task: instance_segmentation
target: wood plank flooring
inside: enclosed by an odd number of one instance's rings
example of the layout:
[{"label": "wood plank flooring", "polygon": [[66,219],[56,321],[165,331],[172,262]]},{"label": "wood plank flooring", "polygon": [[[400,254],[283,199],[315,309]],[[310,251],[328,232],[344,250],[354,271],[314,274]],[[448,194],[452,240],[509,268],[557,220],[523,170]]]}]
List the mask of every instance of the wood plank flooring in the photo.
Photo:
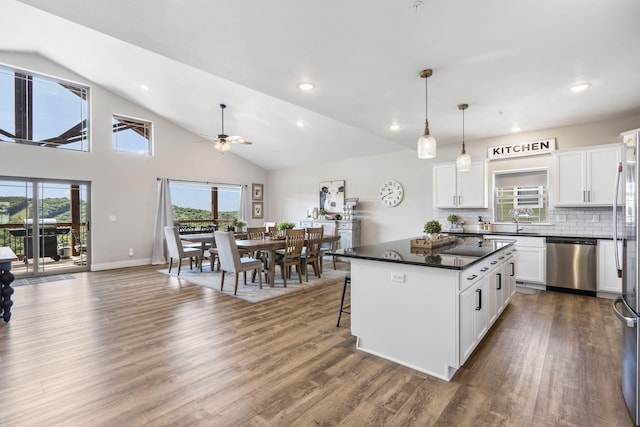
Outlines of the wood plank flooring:
[{"label": "wood plank flooring", "polygon": [[156,272],[153,266],[90,273],[74,273],[75,279],[16,288],[12,322],[0,325],[0,423],[9,426],[475,426],[631,426],[620,390],[621,323],[612,315],[610,300],[555,293],[518,294],[465,366],[449,383],[355,350],[355,338],[350,335],[349,315],[343,315],[340,329],[335,327],[342,283],[316,287],[254,305]]}]

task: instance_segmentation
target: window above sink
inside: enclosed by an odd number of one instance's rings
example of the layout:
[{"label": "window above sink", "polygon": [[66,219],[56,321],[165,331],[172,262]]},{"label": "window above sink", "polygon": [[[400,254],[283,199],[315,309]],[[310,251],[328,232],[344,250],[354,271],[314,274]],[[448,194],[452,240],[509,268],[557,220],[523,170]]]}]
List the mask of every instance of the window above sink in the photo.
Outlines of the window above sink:
[{"label": "window above sink", "polygon": [[494,223],[510,223],[514,222],[536,224],[547,222],[549,200],[548,195],[548,174],[546,168],[536,169],[493,171],[493,193]]}]

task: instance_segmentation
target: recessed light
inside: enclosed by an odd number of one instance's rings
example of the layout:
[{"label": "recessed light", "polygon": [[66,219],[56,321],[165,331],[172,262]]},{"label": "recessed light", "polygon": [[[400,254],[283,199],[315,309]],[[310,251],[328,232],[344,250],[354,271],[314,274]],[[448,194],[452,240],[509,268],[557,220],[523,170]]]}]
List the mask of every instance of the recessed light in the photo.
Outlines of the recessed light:
[{"label": "recessed light", "polygon": [[521,128],[518,126],[514,126],[509,130],[513,133],[517,133],[521,131]]},{"label": "recessed light", "polygon": [[571,87],[570,90],[575,93],[583,92],[584,91],[591,87],[591,84],[587,83],[580,83],[582,84],[577,84]]},{"label": "recessed light", "polygon": [[305,123],[302,121],[300,120],[296,122],[297,127],[301,128],[305,126]]},{"label": "recessed light", "polygon": [[141,84],[140,87],[142,90],[149,91],[149,87],[147,85],[143,84]]},{"label": "recessed light", "polygon": [[391,124],[389,127],[390,130],[395,131],[399,130],[400,129],[400,125],[398,124]]},{"label": "recessed light", "polygon": [[315,88],[315,86],[313,83],[309,82],[300,82],[302,83],[298,83],[297,87],[301,90],[305,91],[309,91]]}]

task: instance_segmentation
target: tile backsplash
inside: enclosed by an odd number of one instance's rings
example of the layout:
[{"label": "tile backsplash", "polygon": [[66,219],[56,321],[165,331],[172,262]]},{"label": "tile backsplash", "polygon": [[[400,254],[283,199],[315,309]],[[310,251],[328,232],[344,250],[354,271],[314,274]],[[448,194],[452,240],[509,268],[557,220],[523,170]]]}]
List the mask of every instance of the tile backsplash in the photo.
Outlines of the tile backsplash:
[{"label": "tile backsplash", "polygon": [[[612,235],[612,225],[613,213],[611,207],[587,207],[583,208],[548,208],[548,222],[543,225],[519,222],[523,232],[561,234],[583,236],[596,236],[600,237]],[[477,231],[478,216],[482,217],[484,222],[491,222],[493,231],[508,232],[515,232],[516,226],[515,222],[511,223],[493,223],[492,218],[492,209],[435,209],[435,218],[443,224],[443,231],[449,230],[450,226],[447,220],[447,215],[454,214],[463,219],[463,227],[465,231]]]}]

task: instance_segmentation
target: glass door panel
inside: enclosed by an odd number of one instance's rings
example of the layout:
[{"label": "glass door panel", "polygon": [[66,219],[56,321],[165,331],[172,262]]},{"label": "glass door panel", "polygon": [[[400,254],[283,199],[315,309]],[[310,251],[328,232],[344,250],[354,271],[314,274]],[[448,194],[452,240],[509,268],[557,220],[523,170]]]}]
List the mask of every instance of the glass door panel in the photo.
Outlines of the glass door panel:
[{"label": "glass door panel", "polygon": [[89,245],[87,241],[88,235],[88,201],[89,183],[32,179],[30,180],[6,178],[0,180],[0,246],[8,246],[12,248],[20,260],[13,265],[12,271],[18,277],[23,276],[38,275],[81,270],[88,270]]}]

